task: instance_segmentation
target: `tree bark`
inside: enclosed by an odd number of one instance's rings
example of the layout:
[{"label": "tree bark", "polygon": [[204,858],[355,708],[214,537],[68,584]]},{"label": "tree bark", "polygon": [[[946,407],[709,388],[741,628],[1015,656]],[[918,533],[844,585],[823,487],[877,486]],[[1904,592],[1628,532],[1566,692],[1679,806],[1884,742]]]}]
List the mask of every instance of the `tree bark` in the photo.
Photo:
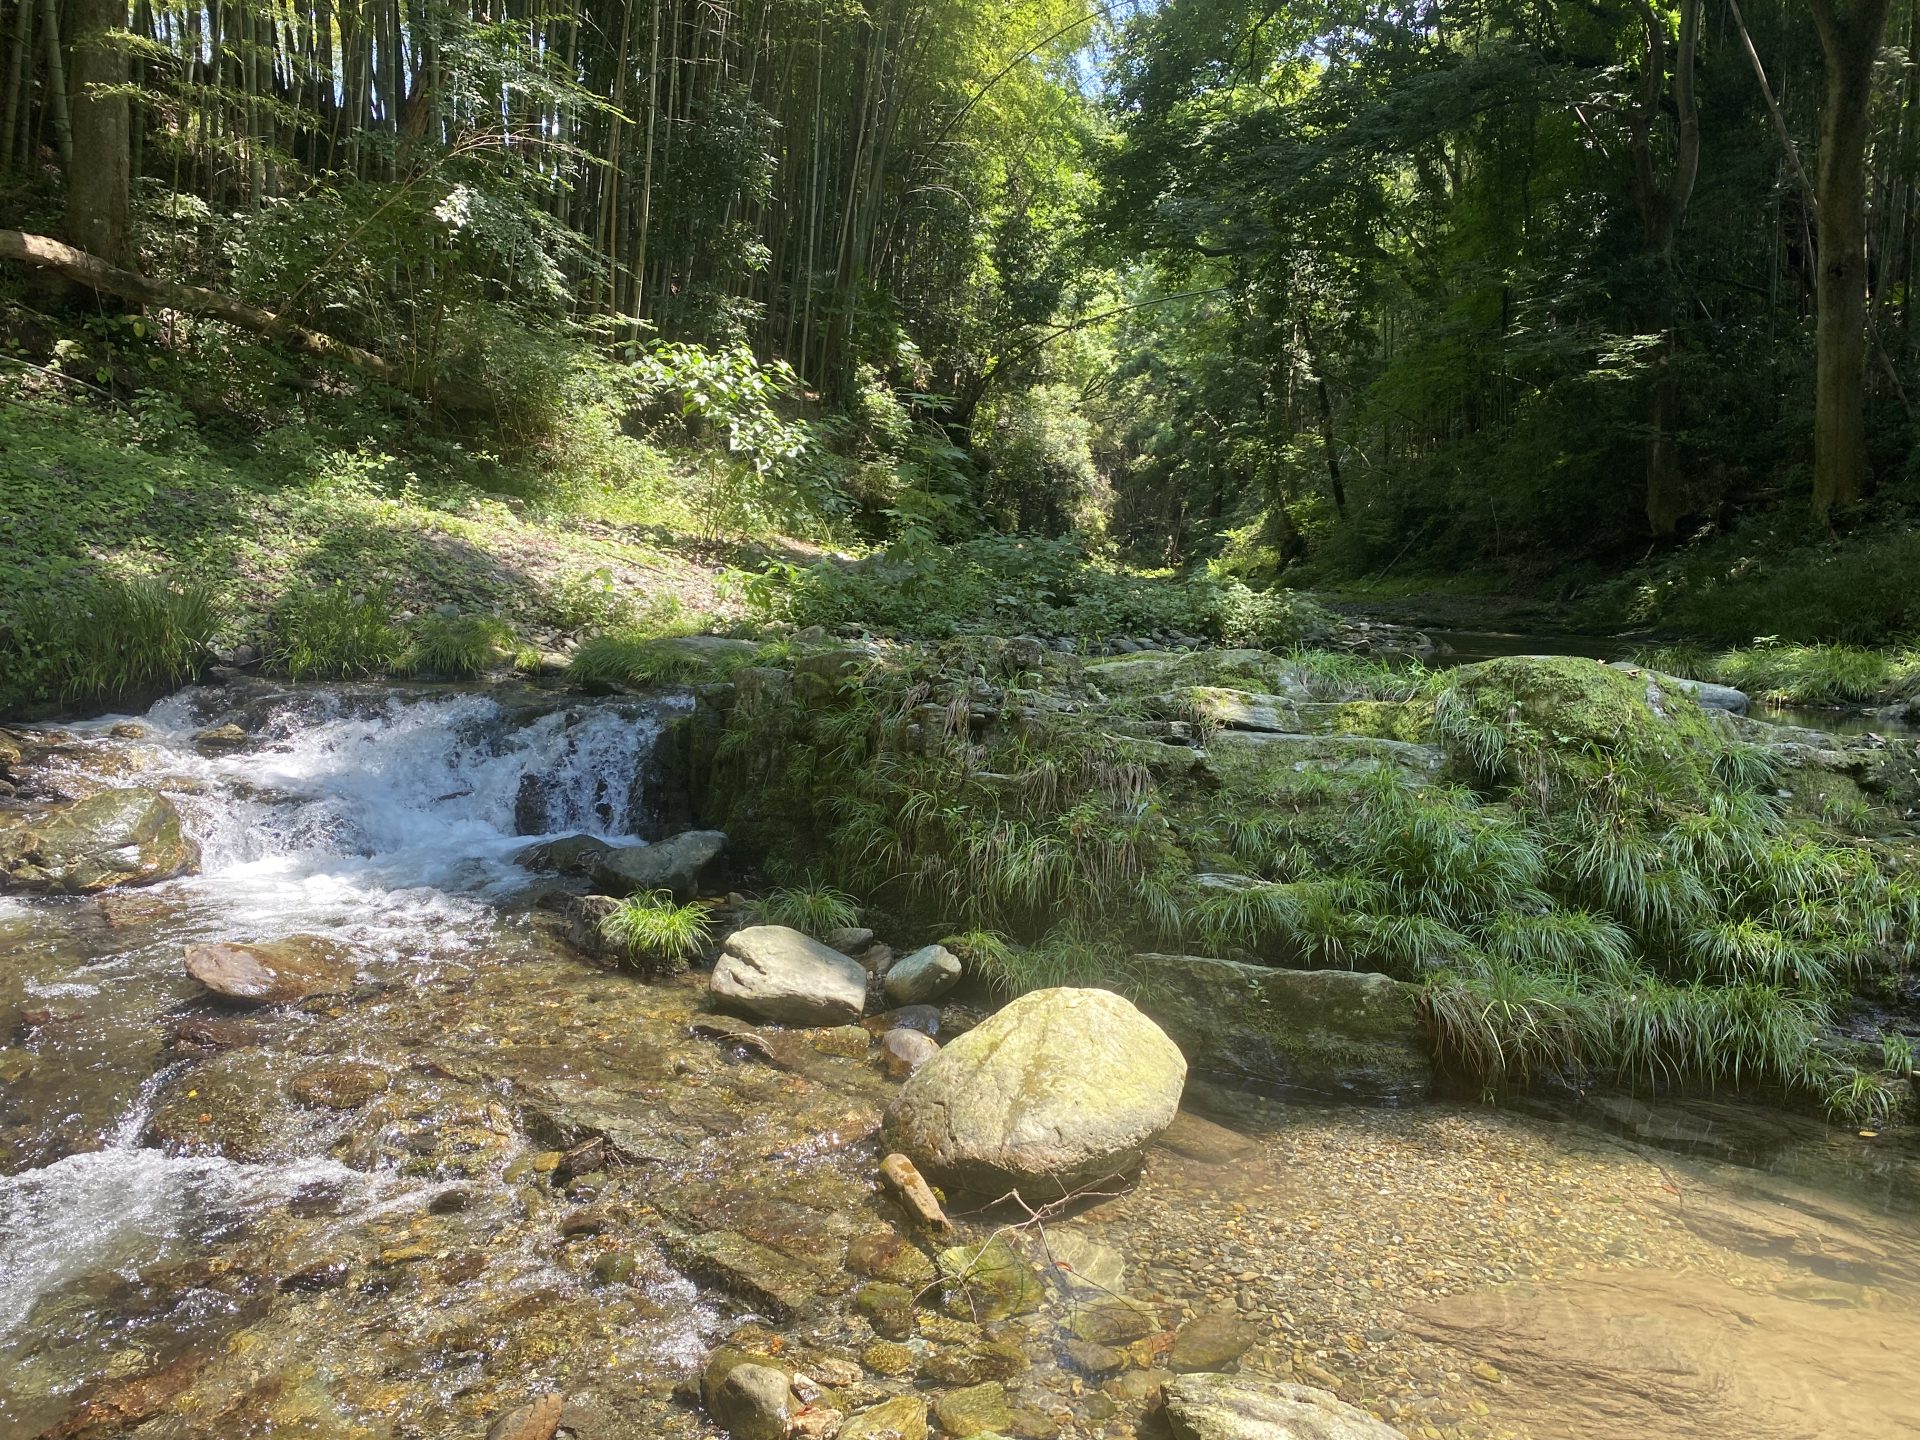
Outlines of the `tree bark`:
[{"label": "tree bark", "polygon": [[1865,193],[1872,73],[1891,0],[1809,0],[1823,51],[1826,89],[1821,115],[1817,175],[1816,363],[1813,510],[1824,521],[1834,506],[1857,501],[1865,492],[1869,471],[1866,437],[1866,381],[1868,358],[1868,313]]},{"label": "tree bark", "polygon": [[72,154],[66,176],[66,227],[77,246],[116,267],[131,263],[129,107],[124,89],[128,77],[126,52],[120,40],[128,16],[125,0],[74,0],[71,77]]},{"label": "tree bark", "polygon": [[1640,101],[1629,117],[1630,146],[1634,163],[1632,193],[1642,222],[1644,244],[1657,289],[1648,308],[1649,321],[1662,335],[1654,363],[1650,402],[1645,507],[1650,529],[1656,539],[1671,539],[1693,504],[1673,431],[1680,414],[1680,385],[1672,369],[1677,343],[1678,314],[1673,299],[1672,254],[1677,233],[1685,217],[1698,176],[1701,136],[1694,70],[1702,10],[1701,0],[1683,0],[1679,40],[1672,62],[1672,97],[1677,126],[1671,171],[1662,179],[1653,154],[1653,122],[1662,113],[1668,60],[1665,21],[1646,0],[1640,2],[1647,43]]},{"label": "tree bark", "polygon": [[453,411],[479,416],[493,414],[499,407],[486,389],[456,381],[429,384],[390,360],[301,325],[287,317],[202,287],[174,284],[115,266],[103,259],[42,235],[0,229],[0,258],[52,271],[69,281],[132,303],[209,316],[236,327],[271,339],[293,351],[348,365],[396,388],[438,402]]}]

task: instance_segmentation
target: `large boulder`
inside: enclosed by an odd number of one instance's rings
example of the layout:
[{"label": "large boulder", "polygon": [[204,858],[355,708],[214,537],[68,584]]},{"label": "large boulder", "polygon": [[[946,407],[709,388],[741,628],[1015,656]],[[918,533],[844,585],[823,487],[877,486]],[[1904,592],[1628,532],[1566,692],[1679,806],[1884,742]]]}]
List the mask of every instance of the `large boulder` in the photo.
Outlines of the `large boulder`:
[{"label": "large boulder", "polygon": [[740,929],[727,939],[711,976],[710,992],[716,1006],[758,1020],[788,1025],[839,1026],[858,1019],[864,1009],[868,976],[859,962],[787,926],[762,925]]},{"label": "large boulder", "polygon": [[1146,1006],[1198,1070],[1246,1081],[1374,1102],[1402,1102],[1421,1098],[1432,1085],[1431,1059],[1418,1014],[1416,987],[1380,974],[1337,970],[1289,970],[1198,956],[1143,954],[1135,957],[1152,997]]},{"label": "large boulder", "polygon": [[324,994],[338,994],[352,989],[356,969],[343,947],[322,937],[300,935],[263,943],[224,942],[188,946],[185,953],[185,972],[217,995],[245,1004],[260,1005],[292,1003]]},{"label": "large boulder", "polygon": [[180,815],[170,800],[153,789],[138,787],[103,791],[30,820],[0,830],[0,874],[8,888],[35,893],[91,893],[119,885],[146,885],[193,872],[199,863],[199,846],[183,833]]},{"label": "large boulder", "polygon": [[1733,721],[1722,711],[1705,709],[1684,684],[1642,669],[1623,670],[1595,660],[1561,656],[1514,656],[1458,668],[1436,701],[1436,732],[1452,768],[1476,784],[1496,791],[1518,790],[1542,805],[1585,798],[1616,766],[1633,766],[1648,804],[1668,802],[1701,807],[1723,788],[1713,764],[1733,740]]},{"label": "large boulder", "polygon": [[684,903],[717,887],[728,843],[727,836],[718,831],[688,831],[656,844],[614,847],[592,861],[591,878],[596,889],[617,896],[668,891],[676,902]]},{"label": "large boulder", "polygon": [[1179,1376],[1167,1382],[1164,1389],[1167,1418],[1176,1440],[1405,1440],[1402,1432],[1337,1399],[1331,1392],[1293,1383],[1236,1375],[1196,1374]]},{"label": "large boulder", "polygon": [[887,1113],[887,1128],[893,1144],[938,1178],[981,1192],[1020,1188],[1030,1200],[1051,1200],[1070,1190],[1138,1168],[1148,1145],[1174,1118],[1184,1085],[1187,1063],[1172,1040],[1126,999],[1104,990],[1061,988],[1028,993],[951,1043],[909,1078]]}]

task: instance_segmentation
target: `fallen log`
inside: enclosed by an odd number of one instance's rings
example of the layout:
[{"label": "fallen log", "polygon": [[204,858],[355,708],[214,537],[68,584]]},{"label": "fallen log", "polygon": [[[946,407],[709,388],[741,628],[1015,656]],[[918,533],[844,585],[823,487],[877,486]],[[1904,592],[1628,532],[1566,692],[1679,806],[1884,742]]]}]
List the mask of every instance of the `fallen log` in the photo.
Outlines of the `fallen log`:
[{"label": "fallen log", "polygon": [[70,282],[130,303],[208,316],[270,339],[294,351],[353,367],[389,385],[459,413],[480,416],[492,414],[498,406],[485,389],[456,381],[425,382],[386,358],[307,327],[290,318],[203,287],[174,283],[121,268],[99,257],[49,237],[0,228],[0,258],[51,271]]}]

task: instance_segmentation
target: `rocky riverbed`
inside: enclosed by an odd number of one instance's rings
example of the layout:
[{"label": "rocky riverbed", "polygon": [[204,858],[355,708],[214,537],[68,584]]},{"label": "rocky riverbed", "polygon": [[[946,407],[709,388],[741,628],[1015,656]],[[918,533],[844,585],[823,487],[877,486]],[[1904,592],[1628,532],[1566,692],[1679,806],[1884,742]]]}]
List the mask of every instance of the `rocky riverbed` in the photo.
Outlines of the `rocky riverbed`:
[{"label": "rocky riverbed", "polygon": [[[1920,1332],[1920,1160],[1907,1141],[1744,1108],[1734,1128],[1715,1110],[1608,1104],[1573,1119],[1440,1104],[1378,1109],[1247,1094],[1197,1078],[1134,1183],[1038,1222],[956,1209],[954,1234],[929,1234],[877,1184],[884,1114],[900,1092],[878,1040],[886,1021],[788,1029],[713,1016],[706,971],[649,979],[588,964],[515,855],[533,838],[587,829],[617,842],[645,820],[607,775],[640,775],[659,718],[643,707],[370,692],[265,701],[245,747],[196,744],[208,706],[174,701],[133,728],[88,727],[45,759],[44,780],[75,794],[140,783],[168,797],[201,855],[198,874],[144,889],[0,900],[0,1436],[412,1436],[530,1435],[546,1422],[579,1438],[710,1435],[726,1366],[741,1361],[785,1377],[794,1434],[999,1433],[1032,1437],[1155,1434],[1161,1395],[1178,1372],[1295,1382],[1334,1394],[1410,1436],[1861,1436],[1920,1429],[1902,1372]],[[220,999],[186,969],[190,946],[324,939],[326,982],[268,1005]],[[943,1286],[939,1259],[1006,1250],[1010,1269]],[[944,1007],[943,1041],[978,1015],[980,995]],[[514,821],[536,772],[545,798],[538,829]]]}]

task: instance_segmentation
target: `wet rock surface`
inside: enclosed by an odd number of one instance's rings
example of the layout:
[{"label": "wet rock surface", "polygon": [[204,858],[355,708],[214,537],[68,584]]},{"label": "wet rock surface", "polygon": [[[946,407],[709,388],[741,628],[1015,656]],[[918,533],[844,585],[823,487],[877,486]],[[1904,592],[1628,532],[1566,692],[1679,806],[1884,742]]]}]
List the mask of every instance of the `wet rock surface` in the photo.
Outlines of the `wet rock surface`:
[{"label": "wet rock surface", "polygon": [[1417,1009],[1417,987],[1377,974],[1339,970],[1291,970],[1196,956],[1145,954],[1135,957],[1151,987],[1148,1009],[1198,1069],[1250,1082],[1360,1100],[1405,1102],[1421,1099],[1432,1086],[1432,1064]]},{"label": "wet rock surface", "polygon": [[593,858],[588,872],[597,890],[617,896],[665,891],[681,904],[719,889],[728,842],[725,835],[717,831],[689,831],[651,845],[610,847]]},{"label": "wet rock surface", "polygon": [[1401,1432],[1363,1413],[1325,1390],[1289,1383],[1208,1375],[1183,1377],[1168,1383],[1165,1392],[1166,1413],[1176,1440],[1404,1440]]},{"label": "wet rock surface", "polygon": [[[112,907],[61,898],[0,906],[0,1434],[366,1440],[485,1434],[498,1424],[584,1437],[712,1440],[719,1351],[781,1377],[790,1434],[916,1440],[932,1431],[1115,1440],[1160,1433],[1163,1390],[1250,1423],[1284,1386],[1311,1387],[1414,1440],[1858,1437],[1915,1433],[1908,1358],[1920,1345],[1920,1157],[1904,1142],[1782,1120],[1749,1106],[1738,1134],[1721,1111],[1633,1101],[1571,1121],[1444,1104],[1383,1110],[1262,1097],[1200,1084],[1148,1148],[1139,1178],[1042,1221],[951,1206],[956,1233],[936,1237],[878,1183],[884,1110],[902,1090],[867,1053],[734,1019],[733,1039],[705,1036],[705,976],[642,980],[589,966],[515,898],[338,897],[345,850],[308,874],[268,875],[260,890],[350,938],[361,972],[347,991],[239,1013],[217,1005],[181,969],[183,947],[240,929],[227,896],[200,879]],[[1010,1255],[1007,1315],[989,1319],[935,1263],[949,1250]]]},{"label": "wet rock surface", "polygon": [[151,788],[130,787],[104,790],[51,811],[10,817],[0,822],[0,894],[9,888],[23,893],[89,893],[120,885],[146,885],[192,872],[199,862],[199,846],[183,832],[180,814],[170,799]]},{"label": "wet rock surface", "polygon": [[256,943],[228,942],[188,946],[183,964],[187,975],[219,997],[247,1005],[283,1004],[351,990],[356,969],[345,946],[318,936],[296,936],[280,941]]}]

